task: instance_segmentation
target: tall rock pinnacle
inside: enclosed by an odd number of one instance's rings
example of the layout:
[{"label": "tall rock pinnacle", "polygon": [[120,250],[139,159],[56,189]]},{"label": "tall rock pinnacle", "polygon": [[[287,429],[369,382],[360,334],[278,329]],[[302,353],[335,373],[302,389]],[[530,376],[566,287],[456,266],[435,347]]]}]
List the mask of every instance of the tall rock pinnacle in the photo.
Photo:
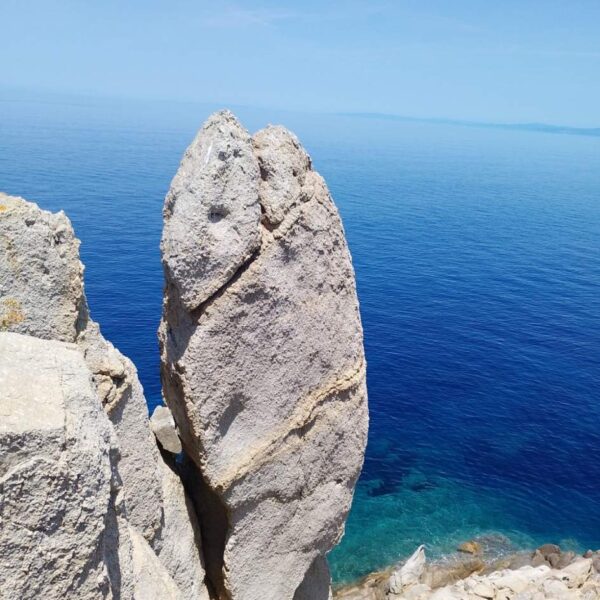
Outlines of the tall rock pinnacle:
[{"label": "tall rock pinnacle", "polygon": [[162,253],[167,286],[160,330],[164,395],[178,425],[187,456],[193,461],[195,500],[201,519],[207,573],[219,598],[235,600],[325,600],[330,592],[325,554],[339,541],[363,460],[368,423],[364,352],[353,270],[339,215],[322,178],[312,169],[310,159],[294,135],[283,128],[270,126],[251,137],[228,111],[211,116],[185,154],[165,201]]}]

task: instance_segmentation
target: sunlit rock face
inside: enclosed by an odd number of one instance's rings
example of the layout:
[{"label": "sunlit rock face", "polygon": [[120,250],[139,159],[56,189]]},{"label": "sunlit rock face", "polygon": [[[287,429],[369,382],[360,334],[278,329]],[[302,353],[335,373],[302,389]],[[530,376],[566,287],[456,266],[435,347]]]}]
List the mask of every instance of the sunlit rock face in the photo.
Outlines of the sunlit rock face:
[{"label": "sunlit rock face", "polygon": [[110,587],[110,546],[105,524],[111,501],[112,489],[111,458],[112,428],[97,399],[90,373],[81,354],[73,344],[43,340],[15,333],[0,332],[0,498],[0,585],[2,598],[47,598],[51,600],[70,597],[89,599],[103,597]]},{"label": "sunlit rock face", "polygon": [[[149,425],[146,401],[134,364],[101,335],[99,326],[90,317],[84,291],[83,268],[79,258],[79,244],[69,220],[64,213],[53,214],[24,199],[0,193],[0,331],[64,343],[78,353],[88,371],[96,403],[111,432],[110,463],[111,476],[109,502],[104,508],[105,530],[97,534],[85,520],[78,524],[79,530],[69,541],[74,549],[80,534],[81,556],[87,556],[88,546],[93,549],[92,535],[101,535],[104,555],[97,593],[124,599],[139,596],[144,586],[152,588],[147,579],[150,573],[162,572],[168,580],[165,584],[174,594],[162,598],[207,598],[202,561],[199,529],[195,512],[169,457],[163,459]],[[66,588],[57,580],[44,579],[39,593],[46,599]],[[49,502],[62,502],[66,510],[81,510],[80,500],[72,494],[58,498],[48,497]],[[30,394],[23,398],[23,410],[35,413],[41,398]],[[44,365],[31,358],[28,364],[30,376],[37,376]],[[26,565],[29,557],[17,549],[11,556],[15,564]],[[50,456],[55,450],[48,440],[41,440],[39,452]],[[24,487],[20,508],[26,515],[29,499]],[[26,370],[13,375],[3,362],[7,376],[28,378]],[[10,401],[6,387],[0,386],[0,400]],[[51,543],[61,545],[61,531],[57,530]],[[101,503],[103,491],[98,481],[97,501]],[[15,449],[9,446],[6,450],[9,459]],[[74,463],[74,467],[85,469],[85,463]],[[81,390],[82,398],[87,398],[88,388]],[[103,422],[99,417],[97,428],[102,432]],[[81,590],[76,597],[85,597]],[[75,470],[68,476],[77,477]],[[82,481],[88,476],[82,471]]]},{"label": "sunlit rock face", "polygon": [[322,178],[312,168],[310,159],[294,135],[280,127],[268,127],[251,137],[231,113],[225,111],[211,116],[186,152],[165,201],[162,253],[166,282],[163,317],[159,333],[162,357],[163,391],[183,440],[184,450],[194,463],[191,486],[196,488],[206,547],[207,571],[219,595],[234,600],[325,600],[330,592],[325,554],[339,541],[363,460],[368,422],[364,351],[353,269],[339,215]]}]

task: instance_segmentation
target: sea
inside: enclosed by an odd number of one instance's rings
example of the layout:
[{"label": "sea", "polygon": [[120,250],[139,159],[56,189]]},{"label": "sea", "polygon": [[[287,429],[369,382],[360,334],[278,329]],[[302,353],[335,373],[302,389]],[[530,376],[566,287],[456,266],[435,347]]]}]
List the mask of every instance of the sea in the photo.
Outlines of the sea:
[{"label": "sea", "polygon": [[[386,119],[372,116],[305,113],[232,106],[246,127],[253,132],[269,123],[282,123],[298,134],[327,183],[341,213],[356,272],[368,365],[370,432],[366,458],[343,539],[329,556],[335,584],[346,583],[405,558],[423,543],[430,558],[449,556],[462,541],[482,536],[522,550],[550,541],[575,550],[600,547],[600,137]],[[207,104],[105,99],[3,91],[0,95],[0,189],[36,202],[45,209],[66,211],[80,239],[88,303],[105,336],[136,363],[151,409],[161,401],[157,339],[163,281],[159,250],[163,199],[184,151],[207,116],[221,106]]]}]

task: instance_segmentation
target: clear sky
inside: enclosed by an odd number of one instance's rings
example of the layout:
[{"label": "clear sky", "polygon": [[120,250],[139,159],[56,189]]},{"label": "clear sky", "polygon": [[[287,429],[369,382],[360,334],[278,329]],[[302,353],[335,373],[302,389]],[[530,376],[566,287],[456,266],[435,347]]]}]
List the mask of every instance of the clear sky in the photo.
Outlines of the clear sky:
[{"label": "clear sky", "polygon": [[600,0],[455,0],[289,1],[208,2],[197,0],[0,0],[0,86],[74,93],[156,99],[188,100],[303,110],[384,112],[410,116],[525,122],[534,121],[577,126],[600,126]]}]

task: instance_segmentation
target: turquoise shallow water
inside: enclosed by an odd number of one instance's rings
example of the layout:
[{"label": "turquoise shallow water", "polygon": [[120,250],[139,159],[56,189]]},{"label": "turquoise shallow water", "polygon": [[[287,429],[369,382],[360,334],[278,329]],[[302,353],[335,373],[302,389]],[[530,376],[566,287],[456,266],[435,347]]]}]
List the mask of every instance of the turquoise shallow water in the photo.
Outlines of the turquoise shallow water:
[{"label": "turquoise shallow water", "polygon": [[[600,546],[600,139],[593,138],[242,109],[236,111],[251,130],[271,121],[285,123],[299,134],[329,185],[342,214],[356,269],[367,353],[371,424],[367,456],[343,542],[330,555],[335,581],[347,581],[407,556],[422,542],[433,557],[451,552],[459,542],[480,534],[503,533],[519,548],[550,541],[577,548]],[[17,99],[0,97],[0,189],[32,199],[49,210],[66,210],[81,240],[89,303],[105,334],[137,364],[151,406],[160,401],[156,331],[160,314],[162,279],[158,248],[162,201],[183,151],[210,110],[218,107],[48,98]]]}]

